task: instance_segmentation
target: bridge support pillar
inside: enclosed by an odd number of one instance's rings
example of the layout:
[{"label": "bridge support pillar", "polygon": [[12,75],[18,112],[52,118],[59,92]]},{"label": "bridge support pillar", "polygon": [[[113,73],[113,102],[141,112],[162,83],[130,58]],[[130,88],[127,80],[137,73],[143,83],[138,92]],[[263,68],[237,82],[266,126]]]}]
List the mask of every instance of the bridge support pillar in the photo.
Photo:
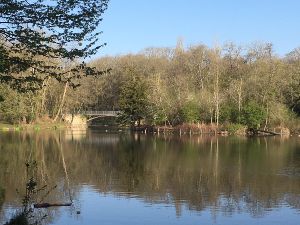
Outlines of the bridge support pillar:
[{"label": "bridge support pillar", "polygon": [[84,116],[80,114],[66,114],[63,119],[64,119],[64,121],[71,125],[72,129],[73,127],[76,128],[87,128],[87,118]]}]

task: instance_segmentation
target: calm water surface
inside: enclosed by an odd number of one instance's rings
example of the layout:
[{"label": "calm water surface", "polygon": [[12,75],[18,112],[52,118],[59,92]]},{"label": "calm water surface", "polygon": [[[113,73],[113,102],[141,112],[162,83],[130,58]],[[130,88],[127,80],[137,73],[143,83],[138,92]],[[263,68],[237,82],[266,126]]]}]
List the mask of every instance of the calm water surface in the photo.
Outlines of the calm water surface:
[{"label": "calm water surface", "polygon": [[[47,185],[47,189],[54,189],[42,200],[46,202],[74,202],[73,207],[60,207],[41,210],[36,210],[38,214],[48,214],[44,223],[57,225],[125,224],[152,224],[217,224],[232,225],[236,224],[289,225],[300,225],[300,138],[273,138],[201,137],[153,136],[149,135],[111,134],[88,130],[84,132],[60,132],[0,133],[0,188],[5,189],[5,199],[0,201],[0,225],[8,220],[19,208],[26,181],[25,162],[29,160],[37,160],[37,167],[35,174],[40,186]],[[40,192],[37,201],[39,201],[46,193]]]}]

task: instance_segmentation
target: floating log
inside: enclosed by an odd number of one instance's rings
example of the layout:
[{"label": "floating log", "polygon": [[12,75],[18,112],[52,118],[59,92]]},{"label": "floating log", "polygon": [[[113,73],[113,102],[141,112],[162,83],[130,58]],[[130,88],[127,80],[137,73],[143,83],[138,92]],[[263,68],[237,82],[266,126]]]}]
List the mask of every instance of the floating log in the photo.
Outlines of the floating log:
[{"label": "floating log", "polygon": [[281,135],[281,133],[273,132],[274,131],[260,130],[255,130],[258,132],[265,133],[271,135]]},{"label": "floating log", "polygon": [[55,207],[66,206],[70,206],[73,204],[71,203],[40,203],[38,204],[34,204],[34,208],[42,208]]}]

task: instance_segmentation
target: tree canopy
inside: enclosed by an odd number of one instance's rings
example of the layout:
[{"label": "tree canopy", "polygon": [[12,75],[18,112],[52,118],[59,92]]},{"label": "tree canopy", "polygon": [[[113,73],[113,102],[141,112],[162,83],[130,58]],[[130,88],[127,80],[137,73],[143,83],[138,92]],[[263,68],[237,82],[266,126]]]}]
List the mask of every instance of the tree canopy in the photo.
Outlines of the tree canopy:
[{"label": "tree canopy", "polygon": [[[68,61],[81,61],[94,54],[105,44],[99,44],[98,38],[101,33],[97,28],[102,20],[102,16],[108,6],[109,0],[4,0],[0,2],[0,78],[2,81],[9,82],[17,88],[24,83],[37,84],[40,86],[46,77],[51,76],[59,80],[65,74],[71,71],[62,70],[63,65],[57,62]],[[88,75],[97,73],[91,68],[88,69],[84,62],[72,70],[72,73],[80,71]],[[44,75],[38,75],[39,73]]]}]

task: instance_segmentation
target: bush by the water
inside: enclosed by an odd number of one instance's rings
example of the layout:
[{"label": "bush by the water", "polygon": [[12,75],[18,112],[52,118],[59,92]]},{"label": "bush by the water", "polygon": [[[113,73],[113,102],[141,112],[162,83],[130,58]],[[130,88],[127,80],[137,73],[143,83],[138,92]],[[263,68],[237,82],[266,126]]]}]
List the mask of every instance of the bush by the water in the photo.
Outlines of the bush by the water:
[{"label": "bush by the water", "polygon": [[15,217],[14,215],[12,219],[3,225],[29,225],[28,218],[27,220],[27,216],[23,211],[22,213],[16,214]]},{"label": "bush by the water", "polygon": [[246,134],[246,129],[248,128],[244,125],[240,124],[236,124],[230,123],[231,124],[227,124],[226,123],[225,128],[229,133],[229,134],[244,135]]}]

